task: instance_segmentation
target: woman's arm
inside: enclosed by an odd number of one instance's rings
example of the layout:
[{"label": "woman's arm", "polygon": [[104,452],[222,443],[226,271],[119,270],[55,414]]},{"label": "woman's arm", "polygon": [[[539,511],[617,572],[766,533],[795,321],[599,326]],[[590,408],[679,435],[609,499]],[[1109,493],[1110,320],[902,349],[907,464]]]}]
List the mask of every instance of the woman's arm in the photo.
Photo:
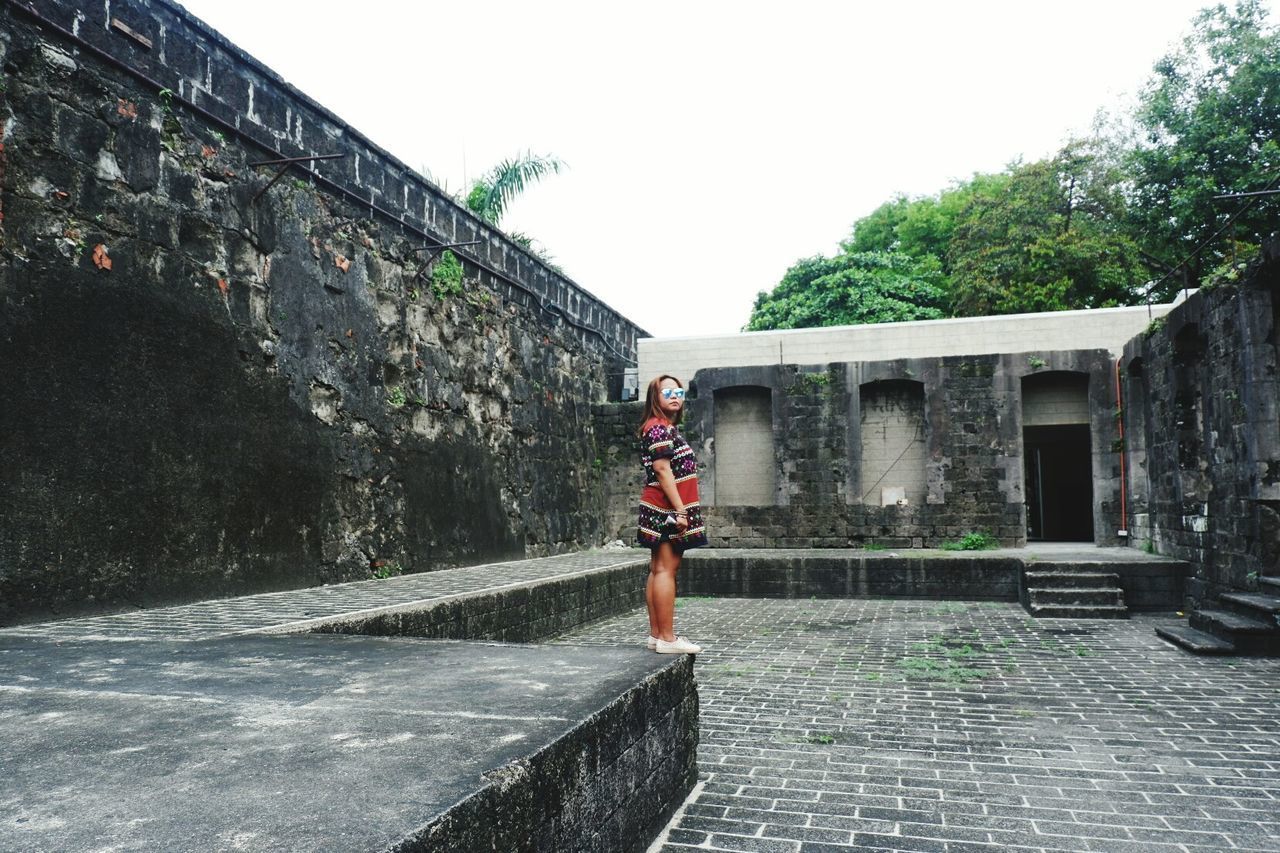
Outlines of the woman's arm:
[{"label": "woman's arm", "polygon": [[688,518],[677,488],[675,479],[669,459],[663,458],[652,461],[652,467],[658,481],[658,485],[674,509],[676,514],[677,525],[682,531],[688,527]]}]

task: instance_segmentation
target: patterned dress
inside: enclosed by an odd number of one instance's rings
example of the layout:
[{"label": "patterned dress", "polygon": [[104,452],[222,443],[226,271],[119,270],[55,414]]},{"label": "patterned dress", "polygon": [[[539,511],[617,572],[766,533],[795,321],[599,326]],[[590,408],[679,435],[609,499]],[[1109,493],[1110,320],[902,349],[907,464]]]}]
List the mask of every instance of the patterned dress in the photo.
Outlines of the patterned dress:
[{"label": "patterned dress", "polygon": [[[663,541],[670,541],[678,553],[707,544],[706,531],[698,498],[697,467],[692,449],[674,426],[664,420],[652,419],[645,423],[641,441],[641,461],[644,468],[645,482],[639,505],[638,542],[646,547],[655,548]],[[653,463],[659,459],[669,459],[681,501],[688,514],[689,527],[682,533],[666,521],[674,509],[659,485]]]}]

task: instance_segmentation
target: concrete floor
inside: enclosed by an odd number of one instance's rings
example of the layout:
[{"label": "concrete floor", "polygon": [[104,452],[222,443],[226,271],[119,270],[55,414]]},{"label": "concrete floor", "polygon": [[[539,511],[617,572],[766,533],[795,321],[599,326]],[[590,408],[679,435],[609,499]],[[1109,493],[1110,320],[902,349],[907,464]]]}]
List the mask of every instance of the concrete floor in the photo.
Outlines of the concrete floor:
[{"label": "concrete floor", "polygon": [[[1160,641],[1152,631],[1159,618],[1137,616],[1128,620],[1031,619],[1017,604],[886,600],[691,599],[678,601],[678,630],[706,646],[696,665],[701,703],[700,785],[655,850],[811,853],[858,850],[967,851],[1120,851],[1205,853],[1229,850],[1280,851],[1280,659],[1198,658]],[[642,610],[567,635],[562,642],[635,646],[647,629]]]},{"label": "concrete floor", "polygon": [[0,636],[0,743],[5,744],[0,782],[0,851],[293,851],[390,849],[486,783],[483,775],[545,747],[671,661],[635,648],[545,647],[330,635],[189,640],[79,640]]}]

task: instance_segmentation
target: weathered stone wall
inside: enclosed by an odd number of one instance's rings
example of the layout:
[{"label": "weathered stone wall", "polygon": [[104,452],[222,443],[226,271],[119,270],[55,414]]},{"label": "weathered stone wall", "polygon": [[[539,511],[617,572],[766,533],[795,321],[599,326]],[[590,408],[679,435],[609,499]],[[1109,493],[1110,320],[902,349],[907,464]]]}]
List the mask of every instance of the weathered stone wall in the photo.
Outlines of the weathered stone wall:
[{"label": "weathered stone wall", "polygon": [[432,639],[474,640],[526,643],[540,642],[594,621],[624,613],[643,604],[648,570],[647,551],[620,552],[620,560],[631,559],[627,565],[529,584],[509,587],[482,594],[451,597],[364,611],[321,621],[306,628],[312,632],[417,637]]},{"label": "weathered stone wall", "polygon": [[686,656],[646,679],[551,744],[526,758],[485,774],[485,786],[432,820],[413,835],[391,848],[400,853],[433,853],[437,851],[588,851],[604,853],[639,853],[646,850],[698,782],[699,703],[691,656]]},{"label": "weathered stone wall", "polygon": [[[888,547],[931,547],[975,531],[987,531],[1009,546],[1026,542],[1021,447],[1020,377],[1043,371],[1069,371],[1087,374],[1096,410],[1102,412],[1092,425],[1096,467],[1095,518],[1102,522],[1117,489],[1118,457],[1111,449],[1114,427],[1107,416],[1114,402],[1105,382],[1110,361],[1105,350],[832,364],[822,368],[791,366],[701,370],[696,377],[697,397],[689,403],[688,432],[704,439],[696,446],[700,461],[710,469],[706,493],[713,544],[732,547],[842,547],[873,542]],[[784,493],[775,506],[730,507],[715,500],[715,467],[734,463],[715,454],[713,410],[704,402],[719,387],[762,385],[772,388],[775,402],[774,441],[779,450],[778,475]],[[907,481],[908,504],[880,506],[880,476],[903,459],[881,459],[868,466],[863,458],[861,401],[880,399],[875,389],[922,388],[923,412],[911,420],[918,425],[923,448],[899,447],[901,455],[923,460],[924,500],[913,500],[920,486]],[[1097,527],[1100,541],[1111,541],[1119,517]]]},{"label": "weathered stone wall", "polygon": [[594,463],[601,469],[606,538],[619,540],[629,545],[636,544],[638,501],[643,481],[637,432],[644,409],[643,400],[623,403],[609,403],[597,405],[593,410],[595,421],[594,430],[597,440]]},{"label": "weathered stone wall", "polygon": [[1259,576],[1280,575],[1280,377],[1277,369],[1280,340],[1280,240],[1267,245],[1263,262],[1253,268],[1241,283],[1198,292],[1124,349],[1125,424],[1130,464],[1130,527],[1133,544],[1194,563],[1198,570],[1187,591],[1195,601],[1225,590],[1257,589]]},{"label": "weathered stone wall", "polygon": [[[1022,377],[1075,375],[1088,384],[1095,540],[1101,544],[1120,544],[1119,456],[1112,360],[1105,349],[845,363],[704,369],[693,379],[683,430],[697,454],[711,542],[718,547],[845,547],[872,543],[894,548],[931,547],[975,531],[987,531],[1008,546],[1026,543],[1022,450]],[[771,504],[729,506],[718,498],[717,480],[741,462],[737,454],[725,455],[717,445],[716,400],[718,391],[749,388],[767,390],[770,394],[775,496]],[[864,459],[863,400],[871,400],[878,413],[897,412],[896,421],[875,428],[910,431],[917,441],[894,444],[895,458],[888,458],[869,441],[881,458]],[[637,483],[634,438],[616,432],[622,444],[607,448],[601,458],[610,466],[620,459],[619,482]],[[917,465],[923,470],[894,484],[907,488],[907,504],[881,506],[882,475],[900,465]],[[619,502],[616,517],[634,524],[634,484]],[[886,401],[911,399],[915,413]]]},{"label": "weathered stone wall", "polygon": [[[245,593],[571,549],[600,542],[605,530],[590,411],[643,332],[462,209],[440,191],[175,6],[160,0],[133,0],[95,6],[40,0],[32,13],[11,4],[0,5],[0,128],[0,306],[0,622],[105,608]],[[456,248],[464,270],[462,281],[433,280],[422,247],[473,240],[481,244]],[[266,189],[278,166],[253,167],[263,159],[341,153],[342,160],[309,162]],[[114,25],[117,20],[152,42],[149,48]]]}]

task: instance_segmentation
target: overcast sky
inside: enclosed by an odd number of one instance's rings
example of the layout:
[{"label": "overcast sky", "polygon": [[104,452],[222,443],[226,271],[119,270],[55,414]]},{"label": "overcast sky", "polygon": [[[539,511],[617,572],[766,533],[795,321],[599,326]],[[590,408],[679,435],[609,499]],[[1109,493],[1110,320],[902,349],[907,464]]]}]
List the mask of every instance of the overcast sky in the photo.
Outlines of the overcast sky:
[{"label": "overcast sky", "polygon": [[534,236],[576,282],[658,337],[735,332],[745,324],[756,292],[771,289],[798,258],[833,252],[854,221],[897,193],[933,194],[959,178],[1052,154],[1070,135],[1087,130],[1099,108],[1122,109],[1147,78],[1153,63],[1186,33],[1203,0],[1106,0],[987,2],[647,2],[455,2],[185,0],[189,10],[397,156],[455,193],[496,162],[524,151],[558,156],[569,168],[526,190],[501,225]]}]

